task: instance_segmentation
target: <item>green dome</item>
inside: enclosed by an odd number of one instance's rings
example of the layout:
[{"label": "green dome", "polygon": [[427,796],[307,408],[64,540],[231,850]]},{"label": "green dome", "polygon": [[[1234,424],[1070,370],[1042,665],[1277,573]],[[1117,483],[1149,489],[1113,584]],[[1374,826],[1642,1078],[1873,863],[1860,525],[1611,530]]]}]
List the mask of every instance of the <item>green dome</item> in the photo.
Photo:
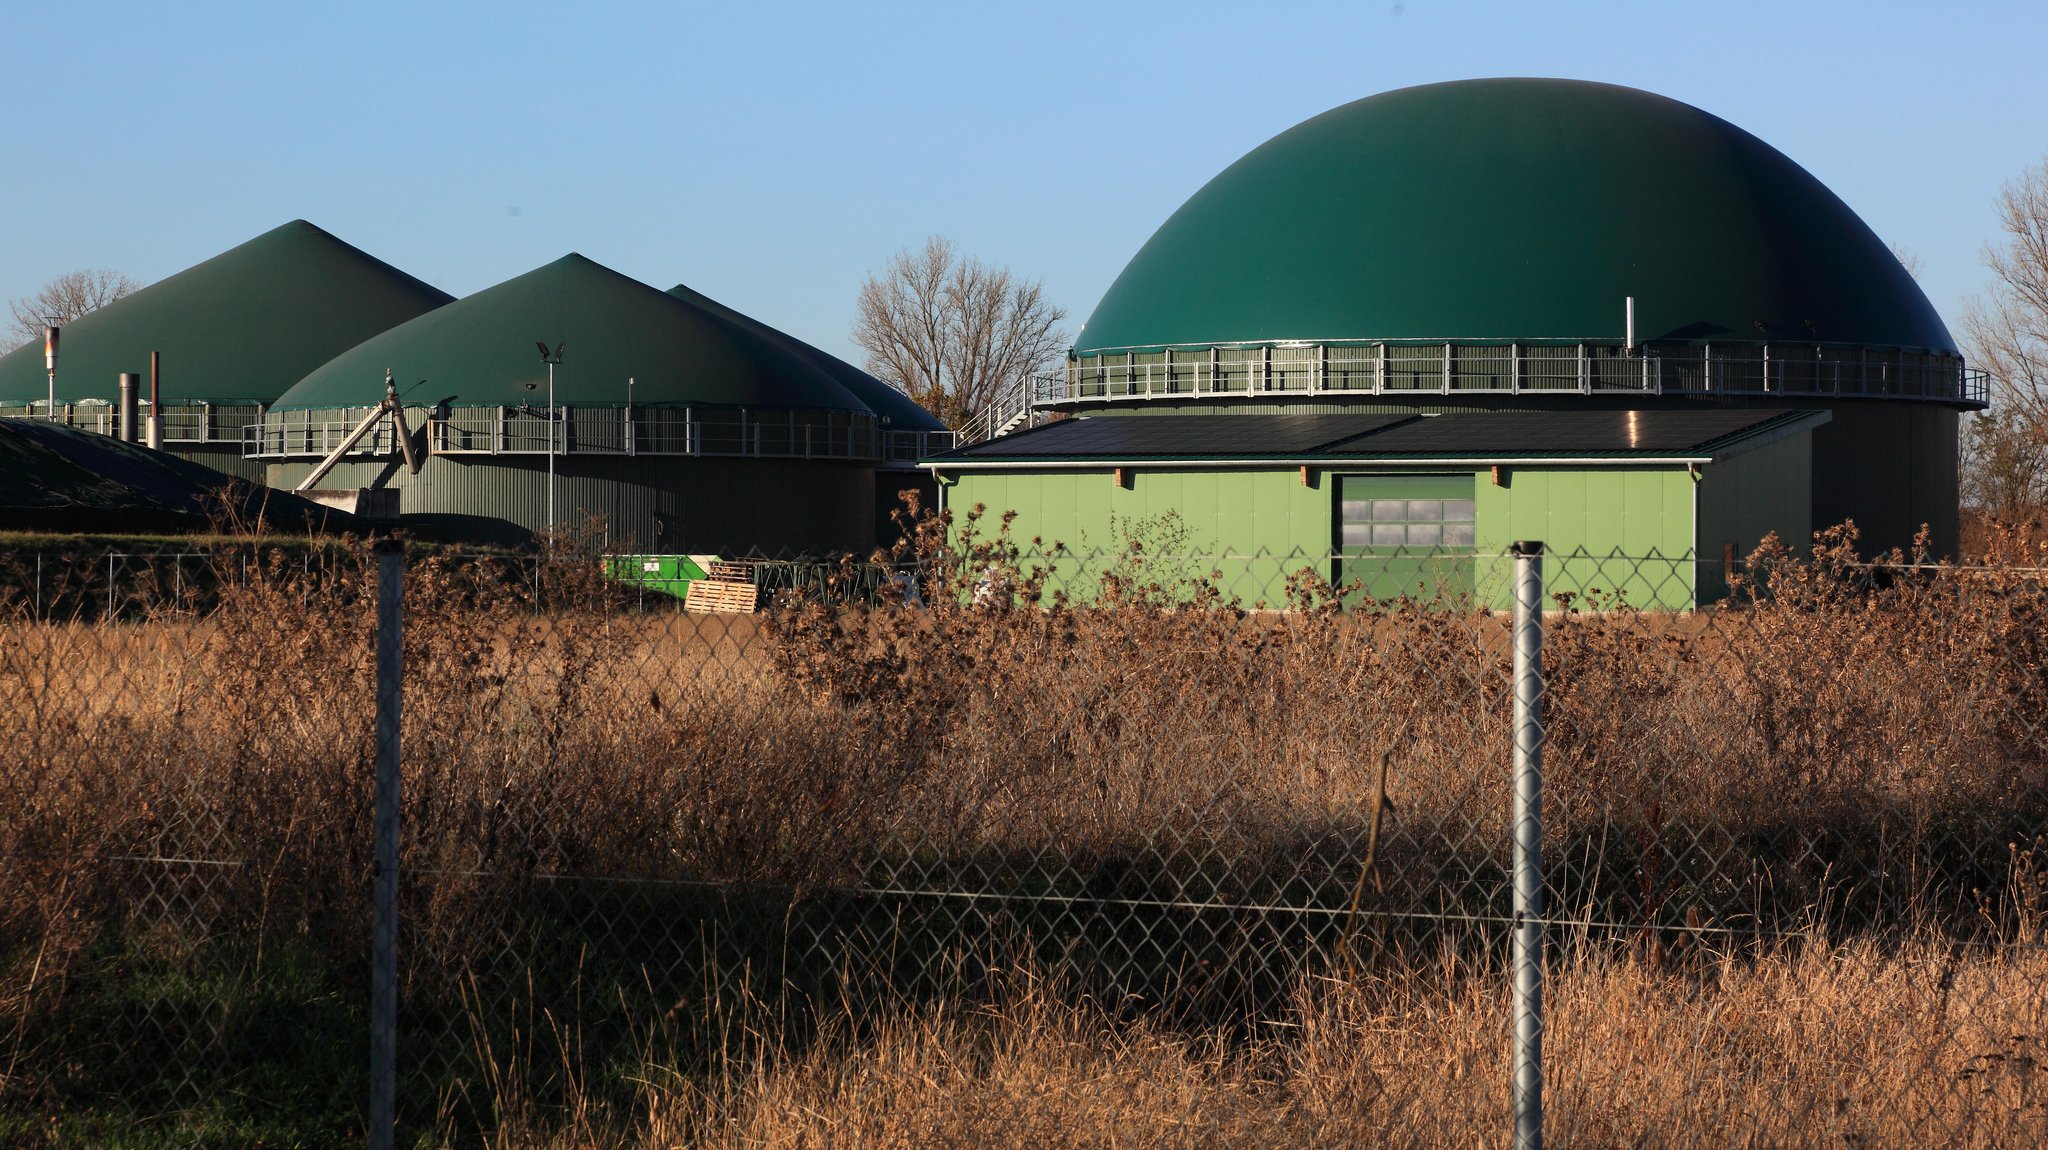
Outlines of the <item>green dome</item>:
[{"label": "green dome", "polygon": [[902,392],[844,361],[706,296],[682,283],[669,289],[669,294],[764,337],[784,344],[814,364],[862,401],[891,427],[898,430],[944,431],[945,424]]},{"label": "green dome", "polygon": [[624,406],[630,376],[635,406],[702,404],[720,406],[868,412],[866,405],[798,353],[700,308],[572,253],[557,261],[471,295],[370,339],[318,367],[278,400],[278,410],[372,406],[381,396],[387,367],[408,402],[416,405],[487,406],[531,404],[546,396],[547,370],[535,343],[566,347],[554,381],[556,402],[576,406]]},{"label": "green dome", "polygon": [[1167,220],[1123,270],[1084,327],[1076,353],[1286,341],[1621,342],[1626,296],[1636,297],[1637,337],[1646,341],[1841,343],[1955,353],[1954,342],[1932,306],[1887,247],[1840,199],[1786,156],[1724,120],[1672,99],[1612,85],[1549,79],[1489,79],[1436,84],[1393,91],[1338,107],[1274,137],[1215,177]]},{"label": "green dome", "polygon": [[[295,220],[66,324],[61,335],[57,396],[59,403],[116,397],[120,372],[148,373],[151,351],[161,352],[163,402],[267,403],[323,362],[374,335],[445,304],[453,297],[367,254],[304,220]],[[39,339],[0,358],[0,405],[44,401],[48,391],[43,345]]]}]

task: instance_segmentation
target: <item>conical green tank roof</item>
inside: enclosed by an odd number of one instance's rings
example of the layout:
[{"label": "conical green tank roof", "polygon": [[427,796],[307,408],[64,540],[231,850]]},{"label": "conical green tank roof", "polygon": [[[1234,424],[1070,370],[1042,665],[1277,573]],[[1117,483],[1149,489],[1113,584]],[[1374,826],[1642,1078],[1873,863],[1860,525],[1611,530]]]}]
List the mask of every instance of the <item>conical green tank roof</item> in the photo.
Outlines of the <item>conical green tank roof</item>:
[{"label": "conical green tank roof", "polygon": [[[326,360],[370,337],[449,302],[450,295],[344,242],[311,223],[297,219],[69,323],[62,328],[57,390],[59,402],[116,398],[120,372],[148,373],[151,351],[161,352],[163,402],[268,403]],[[0,404],[43,401],[48,390],[41,340],[0,357]]]},{"label": "conical green tank roof", "polygon": [[1638,339],[1833,342],[1954,352],[1954,343],[1934,309],[1888,248],[1839,198],[1791,160],[1742,129],[1685,103],[1619,86],[1551,79],[1488,79],[1436,84],[1393,91],[1338,107],[1274,137],[1213,178],[1160,227],[1115,281],[1084,327],[1076,351],[1290,341],[1388,340],[1621,342],[1627,296],[1636,297]]},{"label": "conical green tank roof", "polygon": [[807,343],[731,308],[682,284],[677,284],[667,293],[719,317],[740,325],[766,338],[781,342],[809,360],[862,401],[894,429],[946,431],[946,424],[902,392],[856,367]]},{"label": "conical green tank roof", "polygon": [[547,368],[535,344],[565,348],[555,376],[555,402],[575,406],[624,406],[629,376],[635,405],[710,405],[868,412],[864,404],[804,357],[740,326],[573,253],[373,337],[318,367],[278,400],[277,408],[329,408],[373,405],[381,396],[387,367],[408,402],[421,405],[486,406],[532,404],[546,396]]}]

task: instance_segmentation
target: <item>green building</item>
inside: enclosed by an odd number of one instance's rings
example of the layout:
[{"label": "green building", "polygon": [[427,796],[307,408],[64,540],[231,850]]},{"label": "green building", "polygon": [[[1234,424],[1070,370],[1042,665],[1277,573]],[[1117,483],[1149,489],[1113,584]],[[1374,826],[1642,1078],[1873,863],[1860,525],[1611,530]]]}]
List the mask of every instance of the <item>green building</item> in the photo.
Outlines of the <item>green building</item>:
[{"label": "green building", "polygon": [[[145,441],[152,363],[157,363],[162,448],[220,471],[261,483],[264,465],[245,458],[245,440],[270,404],[317,366],[379,332],[439,307],[453,297],[369,255],[304,220],[297,219],[64,325],[56,381],[57,421],[107,435],[118,434],[119,377],[125,372],[139,376],[137,441]],[[49,418],[49,381],[40,341],[0,356],[0,416]]]},{"label": "green building", "polygon": [[942,457],[942,486],[949,504],[1018,512],[1014,537],[1042,541],[1034,550],[1053,558],[1057,586],[1085,589],[1132,537],[1171,518],[1175,539],[1141,538],[1147,547],[1183,550],[1195,563],[1157,555],[1169,565],[1219,575],[1222,588],[1248,604],[1285,602],[1287,579],[1305,571],[1385,600],[1402,595],[1508,606],[1506,551],[1515,539],[1541,539],[1570,556],[1552,571],[1554,589],[1624,595],[1635,606],[1684,607],[1725,591],[1723,554],[1702,548],[1702,541],[1755,539],[1772,530],[1792,539],[1807,533],[1813,432],[1830,421],[1826,411],[1705,409],[1634,411],[1182,415],[1171,420],[1112,414],[1065,420],[971,446]]},{"label": "green building", "polygon": [[[573,254],[385,331],[313,370],[267,409],[250,451],[266,464],[268,483],[356,510],[389,515],[447,538],[518,544],[552,525],[567,529],[601,516],[612,551],[722,555],[866,551],[877,539],[878,490],[896,472],[914,475],[917,458],[951,442],[941,423],[919,408],[872,393],[883,385],[777,331],[683,289],[668,294]],[[397,397],[384,407],[387,375]]]},{"label": "green building", "polygon": [[[1108,521],[1176,511],[1190,549],[1238,555],[1350,555],[1356,539],[1393,536],[1354,518],[1362,507],[1471,508],[1469,524],[1441,523],[1438,547],[1485,556],[1517,538],[1541,538],[1556,552],[1657,554],[1690,574],[1635,588],[1634,600],[1682,607],[1720,593],[1724,556],[1746,554],[1768,530],[1797,541],[1815,528],[1854,519],[1868,551],[1908,545],[1923,523],[1944,554],[1957,544],[1957,415],[1983,405],[1983,387],[1910,274],[1852,210],[1791,160],[1733,125],[1685,104],[1633,89],[1575,81],[1498,78],[1385,92],[1314,117],[1257,148],[1198,190],[1139,250],[1092,313],[1060,376],[1037,381],[1005,424],[1082,417],[928,459],[950,505],[1018,511],[1021,535],[1109,547]],[[1396,418],[1385,428],[1315,443],[1268,438],[1273,419]],[[1066,452],[1066,440],[1115,441],[1087,424],[1128,428],[1154,418],[1171,427],[1143,433],[1144,451]],[[1253,577],[1243,598],[1278,600],[1276,579]]]}]

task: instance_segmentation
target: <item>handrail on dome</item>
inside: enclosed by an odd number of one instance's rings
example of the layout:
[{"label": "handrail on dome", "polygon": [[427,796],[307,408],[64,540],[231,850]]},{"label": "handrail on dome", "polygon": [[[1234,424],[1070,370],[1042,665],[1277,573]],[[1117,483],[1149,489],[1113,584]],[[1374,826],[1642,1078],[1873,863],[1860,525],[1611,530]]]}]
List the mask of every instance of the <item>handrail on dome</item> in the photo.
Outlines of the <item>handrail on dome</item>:
[{"label": "handrail on dome", "polygon": [[1411,344],[1302,344],[1097,353],[1069,360],[1064,372],[1038,378],[1033,384],[1033,406],[1073,402],[1242,395],[1611,394],[1911,399],[1981,408],[1988,404],[1988,378],[1956,356],[1899,350],[1750,344],[1728,349],[1711,345],[1631,353],[1621,345]]}]

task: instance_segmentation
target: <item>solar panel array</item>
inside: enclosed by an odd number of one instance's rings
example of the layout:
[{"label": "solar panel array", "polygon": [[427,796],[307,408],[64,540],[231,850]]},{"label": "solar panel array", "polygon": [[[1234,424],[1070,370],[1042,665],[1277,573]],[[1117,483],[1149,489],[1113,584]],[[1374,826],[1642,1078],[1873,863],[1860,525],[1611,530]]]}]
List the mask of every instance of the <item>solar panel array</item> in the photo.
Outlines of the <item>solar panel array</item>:
[{"label": "solar panel array", "polygon": [[1732,437],[1809,413],[1719,409],[1522,412],[1464,412],[1430,416],[1378,413],[1315,413],[1270,415],[1099,416],[1064,420],[1032,430],[968,447],[949,456],[957,460],[1298,458],[1303,456],[1477,458],[1524,455],[1643,455],[1697,453]]},{"label": "solar panel array", "polygon": [[1539,455],[1669,453],[1696,452],[1727,438],[1800,413],[1752,410],[1654,410],[1460,413],[1421,419],[1331,450],[1331,454],[1354,457],[1400,455],[1447,457],[1481,457],[1523,454]]},{"label": "solar panel array", "polygon": [[955,458],[1033,458],[1053,456],[1137,458],[1145,456],[1183,458],[1291,455],[1318,452],[1340,442],[1420,418],[1410,414],[1306,413],[1273,415],[1098,416],[1058,421],[1033,430],[978,444],[955,453]]}]

